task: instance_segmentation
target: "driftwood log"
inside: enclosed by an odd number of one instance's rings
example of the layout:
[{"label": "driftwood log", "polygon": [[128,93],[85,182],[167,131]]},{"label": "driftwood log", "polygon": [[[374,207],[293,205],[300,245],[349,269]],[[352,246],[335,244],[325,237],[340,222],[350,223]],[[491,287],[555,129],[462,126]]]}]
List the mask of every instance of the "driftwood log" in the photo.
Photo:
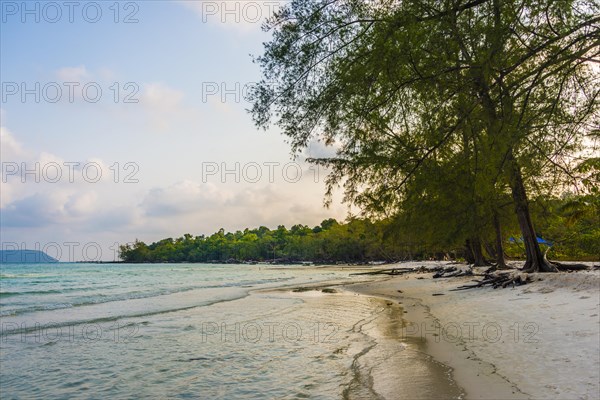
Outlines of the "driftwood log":
[{"label": "driftwood log", "polygon": [[473,272],[471,268],[464,270],[466,269],[459,269],[455,267],[450,267],[448,268],[444,268],[435,273],[432,277],[437,279],[438,278],[445,278],[465,276],[472,276]]},{"label": "driftwood log", "polygon": [[551,263],[555,265],[558,269],[560,271],[578,271],[591,269],[591,267],[584,264],[574,263],[576,264],[569,264],[552,261]]},{"label": "driftwood log", "polygon": [[490,286],[495,289],[498,288],[505,288],[508,286],[519,286],[531,282],[530,276],[526,273],[496,272],[498,273],[485,273],[482,280],[474,280],[475,284],[463,285],[451,290],[452,291],[463,290],[482,287],[486,286]]},{"label": "driftwood log", "polygon": [[447,267],[443,266],[429,267],[422,266],[415,268],[400,268],[384,269],[380,270],[356,273],[352,273],[349,275],[390,275],[392,276],[410,273],[434,273],[433,278],[446,278],[462,276],[472,276],[473,272],[471,268],[465,269],[461,269],[454,267]]},{"label": "driftwood log", "polygon": [[408,273],[414,273],[433,272],[442,269],[442,267],[436,267],[430,269],[423,266],[416,268],[397,268],[387,269],[357,273],[352,273],[348,275],[400,275]]},{"label": "driftwood log", "polygon": [[[446,266],[428,267],[423,266],[415,268],[395,268],[349,274],[352,275],[385,275],[396,276],[411,273],[433,273],[432,278],[436,279],[466,276],[472,276],[483,277],[479,280],[473,280],[474,284],[462,285],[449,291],[464,290],[488,286],[494,288],[505,288],[509,286],[518,286],[526,284],[532,281],[531,277],[527,274],[518,269],[504,270],[497,270],[493,267],[486,270],[481,274],[475,274],[470,266],[468,269],[462,269],[452,266]],[[588,270],[600,268],[599,266],[590,266],[583,264],[568,264],[557,262],[551,262],[561,271],[575,271]],[[422,276],[416,279],[424,279]]]}]

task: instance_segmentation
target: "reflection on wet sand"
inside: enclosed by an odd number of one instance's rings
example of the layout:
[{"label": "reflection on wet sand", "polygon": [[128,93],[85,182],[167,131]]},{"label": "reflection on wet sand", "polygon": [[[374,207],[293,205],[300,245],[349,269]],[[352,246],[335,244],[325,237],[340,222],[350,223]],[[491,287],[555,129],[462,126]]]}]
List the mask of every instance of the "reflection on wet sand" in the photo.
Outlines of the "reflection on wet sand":
[{"label": "reflection on wet sand", "polygon": [[425,353],[426,341],[421,336],[415,337],[407,334],[405,314],[402,306],[388,300],[345,292],[332,295],[324,295],[313,292],[307,292],[297,295],[303,298],[307,311],[312,313],[329,312],[334,313],[336,321],[347,327],[348,335],[340,336],[349,343],[337,349],[353,357],[348,380],[342,392],[343,399],[464,399],[464,392],[452,379],[450,368],[436,361]]}]

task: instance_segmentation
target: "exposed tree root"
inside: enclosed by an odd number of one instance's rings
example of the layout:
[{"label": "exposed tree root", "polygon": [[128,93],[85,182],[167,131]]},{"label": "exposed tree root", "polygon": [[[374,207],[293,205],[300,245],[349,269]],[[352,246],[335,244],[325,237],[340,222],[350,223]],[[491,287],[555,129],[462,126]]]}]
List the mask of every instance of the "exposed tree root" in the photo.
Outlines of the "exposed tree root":
[{"label": "exposed tree root", "polygon": [[525,266],[523,267],[522,271],[527,273],[540,272],[549,272],[570,271],[574,271],[587,270],[592,268],[584,264],[578,263],[571,264],[563,263],[555,261],[550,261],[546,258],[549,248],[543,253],[543,260],[539,262],[539,265],[535,265],[530,262],[526,262]]},{"label": "exposed tree root", "polygon": [[523,285],[528,283],[532,280],[527,273],[498,272],[500,273],[488,273],[484,274],[484,278],[481,280],[474,280],[475,284],[469,285],[463,285],[451,290],[452,291],[463,290],[482,287],[486,286],[490,286],[495,289],[500,287],[505,288],[510,285],[515,286]]},{"label": "exposed tree root", "polygon": [[522,270],[522,271],[526,273],[545,272],[557,272],[560,270],[555,263],[551,262],[547,259],[547,254],[551,247],[548,247],[545,251],[541,260],[537,259],[538,260],[527,260]]},{"label": "exposed tree root", "polygon": [[554,261],[555,262],[551,262],[556,266],[559,271],[578,271],[591,269],[590,267],[584,264],[577,263],[573,264],[567,264]]},{"label": "exposed tree root", "polygon": [[357,273],[352,273],[348,275],[401,275],[407,273],[416,272],[420,272],[420,268],[424,268],[422,267],[418,268],[399,268],[387,269]]},{"label": "exposed tree root", "polygon": [[[475,274],[471,266],[467,269],[463,269],[452,266],[439,266],[431,268],[423,266],[416,268],[395,268],[349,274],[352,275],[386,275],[395,276],[410,273],[433,273],[432,278],[446,278],[466,276],[471,276],[484,277],[480,280],[474,280],[474,284],[463,285],[449,290],[452,291],[464,290],[488,286],[494,288],[505,288],[509,286],[518,286],[526,284],[533,281],[526,270],[507,267],[509,271],[504,270],[502,271],[496,270],[497,266],[493,266],[489,268],[482,274]],[[591,267],[584,264],[566,264],[557,262],[551,263],[547,263],[555,267],[557,271],[576,271],[600,268],[600,266]],[[416,279],[424,279],[422,276]]]},{"label": "exposed tree root", "polygon": [[466,270],[462,269],[458,269],[455,267],[451,267],[449,268],[442,268],[438,271],[431,277],[436,278],[446,278],[464,276],[472,276],[473,272],[471,268],[470,268]]},{"label": "exposed tree root", "polygon": [[423,266],[416,268],[396,268],[356,273],[352,273],[349,275],[388,275],[392,276],[401,275],[409,273],[434,273],[433,278],[444,278],[464,276],[472,276],[473,272],[471,268],[465,270],[454,267],[440,266],[430,268]]},{"label": "exposed tree root", "polygon": [[494,264],[489,268],[484,272],[484,273],[488,274],[493,272],[502,270],[504,271],[508,271],[516,269],[512,267],[507,265],[502,265]]},{"label": "exposed tree root", "polygon": [[526,273],[547,272],[558,272],[559,270],[556,265],[544,259],[543,261],[536,263],[530,262],[526,262],[525,266],[523,267],[522,272]]}]

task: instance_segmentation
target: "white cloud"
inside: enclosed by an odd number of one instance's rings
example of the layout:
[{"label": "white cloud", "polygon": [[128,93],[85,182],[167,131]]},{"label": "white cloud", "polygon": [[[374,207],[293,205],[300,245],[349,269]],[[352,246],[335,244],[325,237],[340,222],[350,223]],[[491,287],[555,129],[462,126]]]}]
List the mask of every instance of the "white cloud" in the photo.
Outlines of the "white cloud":
[{"label": "white cloud", "polygon": [[145,108],[149,115],[152,127],[161,131],[168,131],[171,127],[173,122],[189,112],[182,105],[184,94],[183,92],[172,88],[165,84],[161,83],[148,83],[143,86],[142,92],[140,98],[140,104]]},{"label": "white cloud", "polygon": [[0,126],[0,158],[4,161],[17,161],[21,159],[25,154],[21,143],[17,141],[11,132],[4,126]]},{"label": "white cloud", "polygon": [[140,205],[143,217],[138,225],[140,232],[156,232],[151,241],[170,236],[179,236],[187,232],[195,234],[203,233],[209,234],[221,228],[232,231],[249,227],[256,227],[262,225],[273,227],[282,224],[289,226],[296,224],[319,224],[323,219],[332,217],[343,219],[347,209],[342,206],[327,210],[318,202],[314,202],[314,197],[304,184],[300,183],[283,187],[270,184],[201,184],[188,180],[163,188],[152,189],[146,195]]},{"label": "white cloud", "polygon": [[[100,233],[117,229],[121,232],[119,239],[125,236],[132,240],[141,234],[150,235],[152,241],[170,235],[178,236],[186,232],[198,233],[211,233],[222,227],[233,230],[262,225],[272,226],[298,224],[315,224],[328,217],[343,218],[345,208],[324,209],[318,199],[323,194],[322,175],[315,181],[314,171],[302,171],[302,178],[298,181],[283,180],[281,168],[275,171],[276,182],[270,183],[266,176],[262,181],[255,183],[244,181],[237,183],[233,181],[199,183],[192,180],[183,180],[171,185],[149,189],[120,185],[112,181],[111,169],[101,158],[89,158],[74,169],[75,183],[67,181],[66,166],[63,170],[63,178],[59,183],[33,182],[29,179],[24,185],[18,175],[2,186],[2,201],[3,225],[10,228],[41,227],[72,228],[74,233],[84,229]],[[17,149],[17,154],[27,154],[19,160],[25,162],[30,170],[32,163],[63,165],[65,161],[59,156],[45,151],[36,156],[30,155],[8,130],[3,129],[3,142],[11,143],[11,147],[3,146],[4,151],[10,148]],[[97,184],[81,179],[84,164],[92,162],[100,166],[104,176]],[[123,190],[136,189],[128,196]]]},{"label": "white cloud", "polygon": [[63,103],[81,102],[90,103],[92,98],[95,102],[98,95],[98,101],[103,99],[114,102],[114,98],[117,94],[120,97],[119,102],[123,102],[127,95],[136,95],[135,90],[135,82],[129,82],[119,81],[114,71],[108,68],[103,67],[96,70],[90,70],[84,65],[78,66],[68,66],[57,69],[53,73],[53,77],[58,82],[52,82],[59,85],[56,89],[52,88],[43,92],[45,96],[54,99],[54,96],[60,96],[59,101]]},{"label": "white cloud", "polygon": [[55,192],[37,193],[19,200],[13,202],[6,207],[2,209],[2,227],[38,227],[45,226],[55,221],[61,220],[64,216],[64,204],[67,198],[67,194]]},{"label": "white cloud", "polygon": [[56,77],[60,80],[64,82],[82,82],[85,80],[89,80],[91,76],[87,69],[84,65],[73,67],[65,67],[61,68],[56,71]]},{"label": "white cloud", "polygon": [[39,219],[40,223],[51,221],[53,216],[64,218],[85,217],[94,214],[98,196],[94,191],[104,188],[105,196],[115,196],[111,188],[120,183],[115,182],[110,167],[100,158],[91,158],[87,160],[74,160],[69,162],[55,154],[43,151],[37,155],[22,144],[16,138],[6,127],[0,127],[0,143],[2,166],[2,190],[0,190],[0,207],[3,219],[7,217],[12,226],[17,226],[19,222],[30,225],[33,219]]},{"label": "white cloud", "polygon": [[208,207],[212,208],[223,203],[224,199],[223,194],[216,189],[215,185],[211,183],[199,184],[189,180],[185,180],[177,183],[167,188],[155,188],[150,190],[144,199],[141,204],[144,214],[153,217],[158,217],[183,214],[191,214],[199,212]]},{"label": "white cloud", "polygon": [[45,165],[51,163],[55,163],[61,165],[65,162],[62,158],[51,153],[45,152],[41,152],[36,161],[40,163],[41,165]]},{"label": "white cloud", "polygon": [[97,201],[98,197],[95,192],[87,192],[83,193],[77,193],[70,196],[64,205],[64,209],[67,214],[74,217],[80,217],[91,216],[93,212],[97,210]]},{"label": "white cloud", "polygon": [[150,83],[144,85],[141,101],[143,105],[155,111],[173,111],[178,109],[181,105],[182,100],[184,96],[183,92],[172,88],[162,83]]},{"label": "white cloud", "polygon": [[17,186],[8,183],[9,179],[15,177],[17,180],[20,173],[20,163],[29,155],[24,149],[22,145],[5,126],[0,126],[0,159],[2,163],[1,180],[2,190],[0,190],[0,209],[4,207],[18,197],[19,191]]},{"label": "white cloud", "polygon": [[108,68],[103,67],[99,69],[97,73],[100,78],[101,79],[106,82],[111,82],[115,80],[116,79],[116,75],[114,71]]}]

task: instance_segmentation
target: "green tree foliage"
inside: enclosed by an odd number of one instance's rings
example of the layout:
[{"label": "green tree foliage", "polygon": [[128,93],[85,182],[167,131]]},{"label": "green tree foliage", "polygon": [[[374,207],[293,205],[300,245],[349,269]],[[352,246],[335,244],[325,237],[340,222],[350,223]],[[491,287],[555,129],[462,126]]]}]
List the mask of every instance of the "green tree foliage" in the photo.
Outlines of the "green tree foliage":
[{"label": "green tree foliage", "polygon": [[167,238],[148,245],[137,240],[133,245],[123,245],[120,249],[120,257],[127,262],[225,262],[234,260],[239,261],[277,261],[281,262],[304,261],[337,262],[362,262],[372,260],[388,259],[381,247],[383,223],[375,224],[363,219],[353,219],[344,224],[340,224],[334,219],[326,219],[318,226],[311,228],[305,225],[295,225],[288,229],[282,225],[273,230],[263,227],[241,231],[225,233],[222,229],[212,235],[192,237],[189,233],[178,239]]},{"label": "green tree foliage", "polygon": [[[311,228],[305,225],[295,225],[288,229],[282,225],[272,230],[263,226],[233,233],[221,230],[209,236],[193,236],[188,234],[176,239],[168,238],[148,245],[139,241],[120,247],[120,256],[123,261],[132,263],[153,262],[236,262],[259,261],[286,263],[308,261],[323,263],[363,263],[371,261],[392,261],[422,259],[465,258],[464,246],[465,236],[448,234],[445,230],[436,233],[436,226],[419,224],[423,219],[409,210],[392,218],[373,221],[361,218],[351,218],[343,224],[333,219],[324,220],[320,225]],[[550,255],[556,259],[600,260],[600,201],[597,196],[569,196],[562,199],[543,197],[533,202],[532,207],[537,220],[541,221],[538,230],[553,245]],[[524,250],[522,243],[508,241],[510,237],[519,238],[518,226],[514,222],[506,225],[504,240],[508,254],[514,257],[522,257]],[[485,237],[484,241],[492,241],[493,237]]]},{"label": "green tree foliage", "polygon": [[584,196],[567,196],[561,199],[540,200],[540,204],[533,212],[539,215],[538,219],[540,223],[538,229],[543,236],[552,242],[552,247],[549,252],[550,257],[562,259],[598,259],[600,255],[600,198],[596,195],[588,195]]},{"label": "green tree foliage", "polygon": [[[368,2],[352,0],[293,0],[265,25],[274,38],[265,45],[265,54],[257,59],[265,77],[253,93],[253,117],[258,127],[266,127],[273,119],[290,138],[293,153],[302,151],[313,139],[337,146],[336,157],[310,160],[332,169],[327,181],[327,199],[340,183],[344,186],[345,200],[359,205],[368,215],[405,218],[408,209],[430,235],[420,238],[438,244],[460,238],[476,246],[488,239],[492,220],[497,227],[505,219],[507,194],[515,212],[526,252],[526,270],[551,271],[556,269],[545,261],[539,248],[529,206],[530,194],[538,194],[541,187],[574,180],[574,160],[597,135],[599,83],[598,74],[592,67],[600,53],[600,4],[587,0],[417,0]],[[589,167],[584,161],[579,166],[582,172]]]}]

